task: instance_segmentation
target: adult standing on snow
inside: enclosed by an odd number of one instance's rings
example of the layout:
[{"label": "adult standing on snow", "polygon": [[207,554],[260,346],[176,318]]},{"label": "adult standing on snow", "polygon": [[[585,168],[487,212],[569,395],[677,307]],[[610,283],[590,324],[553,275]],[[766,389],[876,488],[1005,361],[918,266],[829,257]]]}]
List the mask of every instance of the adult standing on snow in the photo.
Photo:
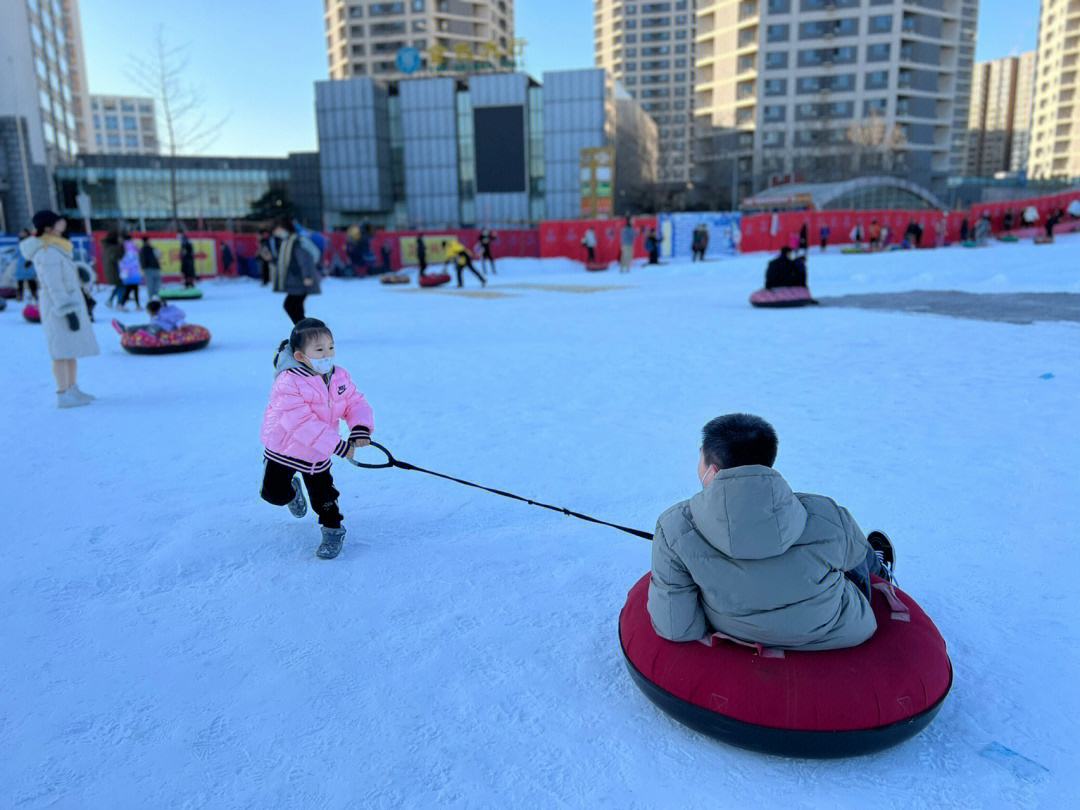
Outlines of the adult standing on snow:
[{"label": "adult standing on snow", "polygon": [[115,303],[122,311],[124,307],[122,301],[124,286],[120,277],[119,262],[123,255],[123,248],[119,231],[113,230],[106,234],[102,242],[102,261],[103,271],[106,283],[113,286],[106,303],[111,308]]},{"label": "adult standing on snow", "polygon": [[185,232],[180,232],[180,256],[181,272],[183,276],[184,288],[190,288],[195,286],[196,269],[195,264],[195,258],[193,246]]},{"label": "adult standing on snow", "polygon": [[426,272],[427,266],[426,249],[423,234],[417,234],[416,239],[416,253],[419,272],[419,276],[423,277]]},{"label": "adult standing on snow", "polygon": [[798,251],[803,255],[808,254],[809,236],[808,223],[804,221],[800,227],[798,241]]},{"label": "adult standing on snow", "polygon": [[158,298],[160,294],[161,282],[161,273],[160,258],[158,252],[153,246],[149,237],[144,237],[139,253],[139,259],[145,278],[147,290],[148,301]]},{"label": "adult standing on snow", "polygon": [[280,245],[273,273],[273,291],[286,293],[283,308],[295,325],[305,318],[304,302],[308,295],[318,295],[321,291],[317,266],[318,250],[308,239],[298,234],[295,225],[289,217],[283,217],[276,224],[274,234]]},{"label": "adult standing on snow", "polygon": [[490,271],[492,275],[497,274],[494,260],[491,249],[493,242],[497,240],[497,236],[491,229],[485,228],[481,231],[479,238],[479,242],[481,249],[481,271],[486,272],[490,263]]},{"label": "adult standing on snow", "polygon": [[596,262],[596,255],[595,253],[597,242],[596,234],[593,228],[589,227],[585,232],[581,242],[586,251],[586,259],[587,263],[592,264]]},{"label": "adult standing on snow", "polygon": [[620,272],[629,272],[632,264],[634,251],[634,243],[636,236],[633,226],[629,217],[627,217],[624,225],[620,231],[620,251],[619,260]]},{"label": "adult standing on snow", "polygon": [[[17,262],[14,276],[16,283],[17,293],[16,297],[19,302],[24,301],[24,287],[28,290],[31,301],[36,301],[38,287],[36,274],[32,262],[24,258]],[[32,235],[29,230],[24,229],[19,232],[18,240],[20,243]]]},{"label": "adult standing on snow", "polygon": [[36,235],[20,243],[20,250],[24,258],[33,262],[40,286],[41,323],[45,332],[57,386],[57,404],[61,409],[87,405],[95,398],[79,390],[77,382],[77,358],[99,354],[99,348],[90,323],[90,316],[82,292],[78,270],[73,257],[73,245],[64,237],[67,221],[53,211],[41,210],[32,217]]},{"label": "adult standing on snow", "polygon": [[819,237],[820,249],[822,253],[826,252],[831,232],[831,228],[827,225],[821,225],[819,228]]}]

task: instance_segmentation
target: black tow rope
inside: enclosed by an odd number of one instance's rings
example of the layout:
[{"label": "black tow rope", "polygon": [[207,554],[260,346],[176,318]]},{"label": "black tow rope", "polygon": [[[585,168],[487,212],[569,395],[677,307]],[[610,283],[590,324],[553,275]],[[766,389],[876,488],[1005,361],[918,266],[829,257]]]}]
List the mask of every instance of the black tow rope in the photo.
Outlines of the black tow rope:
[{"label": "black tow rope", "polygon": [[430,470],[396,459],[387,448],[376,442],[371,442],[370,446],[382,452],[386,457],[386,461],[377,464],[360,462],[353,459],[347,459],[355,466],[367,469],[380,469],[395,468],[422,473],[447,480],[494,494],[523,502],[527,504],[559,512],[567,516],[596,524],[607,526],[644,539],[653,540],[653,534],[606,521],[560,507],[543,503],[508,492],[484,486],[468,481]]}]

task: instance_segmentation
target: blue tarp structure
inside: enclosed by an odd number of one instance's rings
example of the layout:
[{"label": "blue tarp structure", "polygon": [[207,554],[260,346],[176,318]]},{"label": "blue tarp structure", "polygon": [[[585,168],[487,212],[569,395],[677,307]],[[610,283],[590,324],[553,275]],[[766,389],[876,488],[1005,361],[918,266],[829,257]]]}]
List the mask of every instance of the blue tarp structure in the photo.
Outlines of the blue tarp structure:
[{"label": "blue tarp structure", "polygon": [[[18,237],[0,235],[0,287],[14,287],[14,274],[17,262],[22,261],[22,258],[18,251]],[[92,242],[88,236],[75,236],[71,238],[74,248],[74,255],[75,259],[92,265]]]},{"label": "blue tarp structure", "polygon": [[709,240],[706,258],[715,258],[737,255],[740,232],[741,214],[728,212],[680,212],[682,213],[660,214],[658,218],[662,243],[661,258],[689,258],[691,254],[691,246],[693,231],[702,221],[708,226]]}]

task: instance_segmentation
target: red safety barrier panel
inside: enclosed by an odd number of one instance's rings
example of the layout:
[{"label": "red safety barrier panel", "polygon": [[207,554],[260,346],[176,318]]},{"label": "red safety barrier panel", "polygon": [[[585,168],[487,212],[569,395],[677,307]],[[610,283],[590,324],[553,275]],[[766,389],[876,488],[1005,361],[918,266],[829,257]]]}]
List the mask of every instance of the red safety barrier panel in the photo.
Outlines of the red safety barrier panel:
[{"label": "red safety barrier panel", "polygon": [[[609,219],[583,220],[557,220],[541,222],[539,229],[541,257],[563,257],[585,262],[586,252],[581,243],[587,229],[591,227],[597,238],[596,257],[597,262],[613,262],[619,259],[619,235],[625,221],[621,219]],[[636,231],[634,255],[639,258],[645,256],[644,240],[648,229],[657,227],[656,216],[633,217],[632,224]]]},{"label": "red safety barrier panel", "polygon": [[[813,248],[819,246],[822,226],[830,229],[828,241],[829,245],[844,245],[853,243],[852,234],[856,225],[861,226],[864,241],[868,240],[871,224],[876,220],[879,227],[888,227],[890,244],[901,244],[909,223],[913,220],[923,227],[922,248],[937,246],[938,239],[937,226],[944,218],[946,223],[945,240],[950,243],[958,241],[962,220],[969,215],[962,212],[951,212],[946,215],[934,210],[900,210],[828,211],[770,212],[742,217],[740,252],[775,251],[785,244],[797,248],[800,228],[805,222],[808,227],[809,246]],[[969,217],[969,223],[973,228],[974,220]]]}]

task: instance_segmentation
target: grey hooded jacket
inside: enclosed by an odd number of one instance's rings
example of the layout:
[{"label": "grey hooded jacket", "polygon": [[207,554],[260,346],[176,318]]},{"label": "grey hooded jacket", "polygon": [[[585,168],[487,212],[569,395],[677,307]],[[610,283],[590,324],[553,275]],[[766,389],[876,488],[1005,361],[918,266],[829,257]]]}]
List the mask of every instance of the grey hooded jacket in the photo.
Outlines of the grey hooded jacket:
[{"label": "grey hooded jacket", "polygon": [[856,646],[870,638],[877,626],[868,601],[843,573],[862,564],[871,548],[849,512],[827,497],[793,492],[781,475],[771,468],[753,465],[722,470],[703,491],[669,509],[659,517],[654,540],[648,608],[656,633],[672,641],[700,640],[715,630],[739,640],[788,649],[817,650]]}]

